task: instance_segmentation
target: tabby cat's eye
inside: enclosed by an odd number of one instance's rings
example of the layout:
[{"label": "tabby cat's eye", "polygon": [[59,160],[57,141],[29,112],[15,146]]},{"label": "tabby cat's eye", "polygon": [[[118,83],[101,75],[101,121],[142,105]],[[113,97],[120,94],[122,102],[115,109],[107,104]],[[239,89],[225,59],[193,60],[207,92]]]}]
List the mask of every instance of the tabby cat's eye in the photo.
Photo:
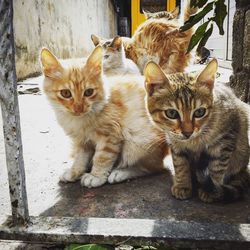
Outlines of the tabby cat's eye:
[{"label": "tabby cat's eye", "polygon": [[88,90],[87,88],[84,92],[84,96],[88,97],[92,95],[94,91],[94,89],[90,88]]},{"label": "tabby cat's eye", "polygon": [[196,118],[200,118],[204,116],[206,112],[206,109],[202,107],[200,108],[195,111],[193,116]]},{"label": "tabby cat's eye", "polygon": [[67,98],[67,99],[72,97],[71,91],[68,89],[62,89],[60,92],[61,96],[65,98]]},{"label": "tabby cat's eye", "polygon": [[108,59],[110,55],[104,55],[104,59]]},{"label": "tabby cat's eye", "polygon": [[171,119],[178,119],[179,118],[179,114],[177,110],[173,109],[166,109],[168,110],[164,111],[166,116]]}]

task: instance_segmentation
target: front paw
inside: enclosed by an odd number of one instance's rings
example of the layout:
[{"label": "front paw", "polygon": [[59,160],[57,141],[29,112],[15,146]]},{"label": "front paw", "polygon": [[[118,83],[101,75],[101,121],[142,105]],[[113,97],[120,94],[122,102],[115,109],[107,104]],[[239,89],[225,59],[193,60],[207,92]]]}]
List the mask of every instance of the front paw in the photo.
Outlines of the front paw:
[{"label": "front paw", "polygon": [[80,180],[81,173],[80,173],[75,170],[71,168],[72,169],[67,169],[60,177],[59,179],[61,183],[62,182],[66,183],[69,182],[74,182],[78,180],[79,178]]},{"label": "front paw", "polygon": [[205,192],[204,190],[200,189],[198,191],[198,195],[201,201],[205,202],[206,203],[210,203],[214,201],[214,197],[212,193]]},{"label": "front paw", "polygon": [[123,181],[127,179],[128,179],[129,176],[128,175],[124,170],[120,169],[115,169],[117,170],[113,170],[108,178],[108,182],[111,184],[118,183]]},{"label": "front paw", "polygon": [[192,195],[192,189],[188,187],[184,187],[176,185],[173,185],[171,189],[172,195],[176,198],[182,200],[190,198]]},{"label": "front paw", "polygon": [[103,178],[95,176],[89,173],[86,173],[82,176],[81,181],[81,185],[89,188],[102,186],[102,185],[106,183],[107,179],[106,177],[101,177]]}]

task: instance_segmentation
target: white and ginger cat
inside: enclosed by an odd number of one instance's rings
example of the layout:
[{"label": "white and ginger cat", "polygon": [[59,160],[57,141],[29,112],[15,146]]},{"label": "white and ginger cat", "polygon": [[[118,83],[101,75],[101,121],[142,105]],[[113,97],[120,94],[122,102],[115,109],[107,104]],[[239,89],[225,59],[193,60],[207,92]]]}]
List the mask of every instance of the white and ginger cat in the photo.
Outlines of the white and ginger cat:
[{"label": "white and ginger cat", "polygon": [[[145,98],[144,81],[142,76],[106,78],[102,72],[103,50],[101,46],[97,46],[85,62],[74,64],[69,66],[65,66],[46,48],[42,49],[41,54],[41,59],[44,76],[43,88],[54,110],[59,123],[73,142],[74,162],[71,168],[66,171],[59,179],[63,182],[73,182],[80,179],[83,186],[90,187],[97,187],[102,185],[107,182],[112,183],[120,182],[127,179],[145,175],[149,173],[157,172],[163,170],[163,159],[167,150],[164,139],[157,129],[151,126],[145,107],[144,96]],[[92,169],[88,172],[89,165]]]},{"label": "white and ginger cat", "polygon": [[131,59],[126,58],[124,49],[121,37],[117,36],[113,39],[109,39],[109,40],[100,38],[95,35],[91,35],[91,38],[95,46],[101,45],[104,51],[103,70],[103,71],[106,76],[123,75],[132,74],[136,75],[140,75],[141,74],[138,67],[137,66]]},{"label": "white and ginger cat", "polygon": [[249,186],[249,171],[248,167],[250,152],[248,134],[249,129],[250,107],[238,99],[229,88],[223,84],[215,82],[215,76],[217,69],[217,62],[214,58],[205,68],[202,72],[165,74],[159,66],[153,62],[149,62],[145,68],[145,72],[147,95],[147,108],[154,124],[164,132],[170,145],[175,171],[174,183],[171,190],[174,197],[181,199],[186,199],[192,196],[193,190],[198,191],[199,198],[204,202],[223,201],[229,202],[237,199],[241,197]]}]

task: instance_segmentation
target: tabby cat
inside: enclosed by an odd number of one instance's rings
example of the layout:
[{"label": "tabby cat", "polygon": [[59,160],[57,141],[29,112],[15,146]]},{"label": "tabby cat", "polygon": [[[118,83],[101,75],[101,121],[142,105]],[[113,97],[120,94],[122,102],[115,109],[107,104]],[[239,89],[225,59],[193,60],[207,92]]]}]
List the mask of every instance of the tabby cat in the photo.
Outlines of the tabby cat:
[{"label": "tabby cat", "polygon": [[215,76],[217,69],[217,62],[214,58],[199,75],[199,72],[187,73],[165,74],[157,64],[153,62],[149,62],[145,68],[145,83],[147,94],[147,108],[153,122],[156,126],[164,131],[168,142],[170,144],[175,171],[174,183],[171,190],[174,197],[178,199],[186,199],[191,197],[193,187],[198,186],[198,195],[201,200],[205,202],[222,201],[230,201],[238,199],[249,185],[249,171],[248,167],[250,150],[249,145],[248,133],[250,110],[249,106],[238,99],[229,88],[220,83],[215,83]]},{"label": "tabby cat", "polygon": [[143,10],[144,15],[146,19],[155,18],[164,18],[169,20],[176,19],[179,13],[179,8],[178,6],[171,12],[165,11],[153,12],[149,12],[145,10]]},{"label": "tabby cat", "polygon": [[44,76],[44,80],[43,85],[44,91],[53,107],[58,121],[68,136],[73,140],[74,164],[61,177],[61,182],[73,182],[80,179],[83,186],[90,187],[95,187],[100,186],[107,182],[113,183],[155,172],[163,170],[163,159],[165,152],[164,138],[158,130],[150,125],[149,119],[146,112],[144,99],[145,97],[144,82],[142,76],[105,78],[102,71],[103,50],[101,46],[97,46],[87,60],[80,63],[65,65],[60,61],[46,48],[42,49],[41,54],[41,60]]},{"label": "tabby cat", "polygon": [[117,36],[113,39],[108,40],[106,39],[102,39],[92,34],[91,38],[95,46],[102,45],[104,52],[103,71],[106,76],[123,75],[131,74],[140,75],[140,72],[136,64],[131,60],[127,58],[126,58],[124,49],[121,37]]}]

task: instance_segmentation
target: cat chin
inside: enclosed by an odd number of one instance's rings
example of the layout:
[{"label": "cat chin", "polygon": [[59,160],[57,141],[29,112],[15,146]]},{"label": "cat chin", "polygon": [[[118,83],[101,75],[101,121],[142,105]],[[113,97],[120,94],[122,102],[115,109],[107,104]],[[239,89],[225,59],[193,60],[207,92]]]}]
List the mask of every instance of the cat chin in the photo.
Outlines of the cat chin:
[{"label": "cat chin", "polygon": [[174,132],[170,132],[169,134],[169,138],[174,140],[177,141],[181,141],[185,142],[190,141],[196,137],[197,136],[193,135],[188,138],[185,137],[185,136],[173,133]]}]

